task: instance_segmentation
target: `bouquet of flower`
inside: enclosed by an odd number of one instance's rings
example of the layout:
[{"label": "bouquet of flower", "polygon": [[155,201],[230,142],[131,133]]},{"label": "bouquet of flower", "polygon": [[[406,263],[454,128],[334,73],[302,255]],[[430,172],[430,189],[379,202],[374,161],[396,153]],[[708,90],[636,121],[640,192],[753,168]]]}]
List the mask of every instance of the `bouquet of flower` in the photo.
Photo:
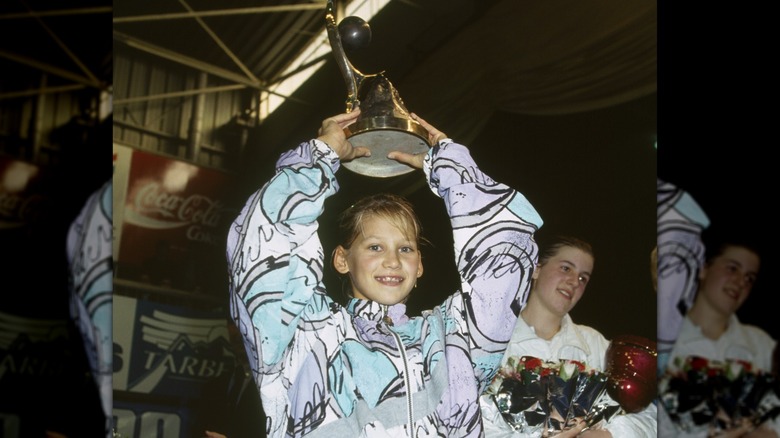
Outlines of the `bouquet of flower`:
[{"label": "bouquet of flower", "polygon": [[705,428],[715,431],[723,431],[736,427],[745,420],[757,425],[780,414],[780,407],[775,403],[764,403],[765,397],[772,392],[775,385],[775,377],[770,373],[753,370],[751,363],[735,360],[717,361],[695,356],[691,356],[684,359],[677,357],[658,383],[661,405],[665,408],[673,422],[683,431],[692,431],[698,428]]},{"label": "bouquet of flower", "polygon": [[587,367],[584,363],[572,360],[546,361],[531,356],[509,357],[505,366],[500,369],[489,387],[488,391],[505,420],[514,430],[544,436],[552,436],[574,425],[578,418],[585,419],[590,426],[603,419],[608,419],[620,409],[618,405],[606,396],[607,378],[606,374]]}]

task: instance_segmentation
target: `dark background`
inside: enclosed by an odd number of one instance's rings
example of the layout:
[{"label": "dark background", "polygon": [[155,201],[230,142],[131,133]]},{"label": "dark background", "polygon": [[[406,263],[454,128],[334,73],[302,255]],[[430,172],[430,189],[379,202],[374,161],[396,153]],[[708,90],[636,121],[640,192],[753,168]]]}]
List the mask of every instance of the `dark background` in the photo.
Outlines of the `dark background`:
[{"label": "dark background", "polygon": [[717,134],[700,133],[699,138],[690,138],[690,143],[672,145],[665,143],[663,133],[659,134],[658,176],[691,194],[710,219],[710,226],[705,233],[726,232],[744,236],[756,244],[761,251],[761,270],[750,296],[737,313],[742,322],[758,325],[767,331],[776,339],[780,336],[780,326],[777,322],[776,288],[772,280],[776,266],[777,254],[774,248],[776,221],[777,184],[772,178],[777,171],[774,167],[774,160],[762,151],[762,138],[746,139],[757,135],[744,132],[737,134],[729,132],[735,128],[725,125],[726,129]]},{"label": "dark background", "polygon": [[780,338],[780,325],[777,321],[776,288],[772,279],[777,264],[776,235],[777,173],[775,115],[771,103],[777,95],[773,64],[767,55],[771,39],[771,17],[754,10],[733,9],[708,11],[663,1],[659,6],[659,72],[658,176],[689,192],[706,212],[713,227],[730,228],[759,243],[762,251],[761,272],[750,296],[738,313],[741,321],[761,326],[776,339]]}]

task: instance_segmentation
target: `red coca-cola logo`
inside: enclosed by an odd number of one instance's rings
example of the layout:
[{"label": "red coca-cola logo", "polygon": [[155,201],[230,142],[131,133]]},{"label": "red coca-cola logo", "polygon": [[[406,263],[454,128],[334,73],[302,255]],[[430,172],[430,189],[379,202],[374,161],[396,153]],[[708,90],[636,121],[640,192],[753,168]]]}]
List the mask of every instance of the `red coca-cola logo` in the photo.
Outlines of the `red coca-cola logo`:
[{"label": "red coca-cola logo", "polygon": [[[201,225],[211,227],[217,227],[221,218],[221,214],[224,208],[221,202],[200,194],[191,194],[182,196],[166,192],[158,182],[149,182],[142,186],[138,191],[132,205],[133,209],[138,215],[133,222],[143,222],[136,224],[150,228],[170,228],[177,225],[181,226],[188,225]],[[139,220],[140,215],[150,220]],[[160,221],[168,223],[161,226]]]}]

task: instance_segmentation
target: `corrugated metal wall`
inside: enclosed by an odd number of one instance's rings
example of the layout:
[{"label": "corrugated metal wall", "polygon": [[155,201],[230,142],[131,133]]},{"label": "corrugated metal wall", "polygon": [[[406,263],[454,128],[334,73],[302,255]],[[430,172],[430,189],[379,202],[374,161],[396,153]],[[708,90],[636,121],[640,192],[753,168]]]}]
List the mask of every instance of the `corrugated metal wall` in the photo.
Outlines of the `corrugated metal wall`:
[{"label": "corrugated metal wall", "polygon": [[[33,73],[27,78],[26,86],[31,88],[26,92],[4,93],[0,89],[0,127],[0,153],[22,160],[44,166],[57,164],[62,147],[56,138],[52,137],[53,132],[81,114],[81,101],[84,91],[52,92],[53,89],[47,88],[48,78],[46,74]],[[95,90],[95,100],[99,96]]]},{"label": "corrugated metal wall", "polygon": [[[146,151],[168,155],[201,166],[229,170],[233,161],[240,155],[243,127],[233,121],[250,106],[253,99],[252,92],[245,89],[219,91],[219,87],[226,87],[229,83],[214,76],[130,49],[121,50],[117,48],[115,55],[114,80],[114,142]],[[206,90],[201,93],[193,93],[192,90]]]}]

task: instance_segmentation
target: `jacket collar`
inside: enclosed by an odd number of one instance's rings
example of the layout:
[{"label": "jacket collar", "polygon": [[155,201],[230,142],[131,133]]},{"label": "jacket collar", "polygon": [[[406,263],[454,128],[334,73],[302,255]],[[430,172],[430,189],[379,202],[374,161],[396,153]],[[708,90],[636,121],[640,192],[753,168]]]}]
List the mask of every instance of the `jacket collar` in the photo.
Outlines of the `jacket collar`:
[{"label": "jacket collar", "polygon": [[[553,336],[551,342],[555,343],[558,349],[565,347],[573,347],[582,350],[586,356],[590,356],[590,349],[588,344],[579,332],[575,329],[575,325],[568,313],[562,318],[560,330]],[[520,314],[511,338],[510,343],[517,343],[536,339],[540,339],[536,334],[534,328],[527,324]]]},{"label": "jacket collar", "polygon": [[353,317],[375,322],[380,322],[387,314],[393,322],[393,325],[397,326],[402,325],[407,322],[409,318],[406,314],[406,304],[400,303],[390,306],[386,306],[376,302],[368,300],[363,300],[352,297],[347,304],[346,309]]},{"label": "jacket collar", "polygon": [[[756,346],[750,341],[749,336],[742,334],[743,328],[736,314],[732,314],[730,318],[726,329],[715,342],[721,339],[728,339],[731,345],[739,346],[747,349],[751,351],[756,351]],[[705,337],[700,327],[693,322],[687,314],[683,320],[683,325],[679,333],[688,333],[688,336],[677,338],[682,342],[695,342]]]}]

